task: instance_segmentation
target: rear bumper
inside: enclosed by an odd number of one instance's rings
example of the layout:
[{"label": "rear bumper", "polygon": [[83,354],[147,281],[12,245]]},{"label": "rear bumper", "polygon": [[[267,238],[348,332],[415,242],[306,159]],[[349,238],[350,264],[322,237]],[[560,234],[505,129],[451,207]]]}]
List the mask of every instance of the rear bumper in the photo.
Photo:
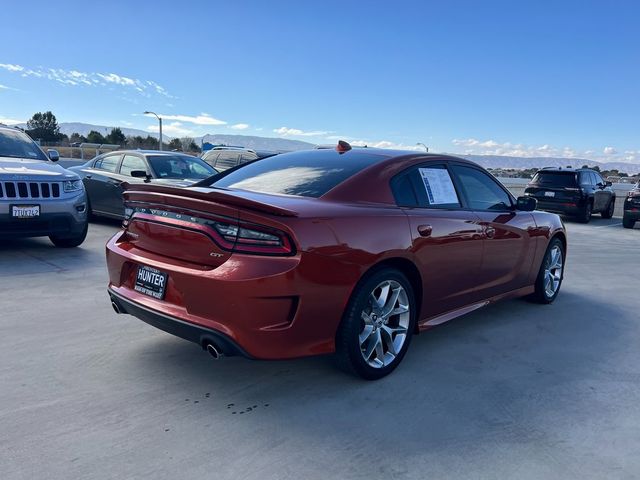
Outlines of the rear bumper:
[{"label": "rear bumper", "polygon": [[159,329],[176,336],[198,344],[205,348],[207,344],[212,343],[218,347],[228,356],[240,355],[249,358],[253,358],[228,336],[218,331],[193,324],[150,309],[128,299],[116,293],[110,288],[108,292],[112,302],[117,306],[120,313],[124,313],[132,315],[145,322]]},{"label": "rear bumper", "polygon": [[[134,244],[127,242],[125,232],[118,232],[106,245],[109,280],[109,295],[129,313],[163,330],[199,344],[208,335],[227,343],[230,348],[249,358],[277,360],[329,353],[335,351],[335,334],[351,291],[361,274],[359,269],[352,268],[347,271],[331,258],[302,252],[290,257],[269,257],[235,253],[223,264],[215,268],[162,256],[136,248]],[[134,290],[135,278],[140,264],[152,267],[168,274],[164,300],[150,297]]]},{"label": "rear bumper", "polygon": [[537,209],[545,211],[562,215],[579,215],[584,207],[584,202],[567,202],[563,203],[559,202],[554,202],[542,201],[537,198]]},{"label": "rear bumper", "polygon": [[640,220],[640,208],[636,208],[638,209],[625,209],[623,214],[625,219],[635,220],[636,221]]}]

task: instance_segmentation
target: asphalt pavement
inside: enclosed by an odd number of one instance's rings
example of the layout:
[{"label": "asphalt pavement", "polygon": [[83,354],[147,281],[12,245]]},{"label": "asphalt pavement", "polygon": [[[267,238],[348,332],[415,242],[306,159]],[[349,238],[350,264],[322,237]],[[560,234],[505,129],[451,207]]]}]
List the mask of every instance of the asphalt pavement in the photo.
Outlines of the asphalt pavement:
[{"label": "asphalt pavement", "polygon": [[56,249],[45,238],[0,243],[0,467],[2,479],[252,479],[406,478],[425,479],[632,479],[640,477],[640,325],[638,287],[640,267],[640,229],[624,230],[620,218],[605,221],[595,216],[591,224],[568,223],[569,247],[565,280],[556,303],[546,307],[515,299],[486,308],[417,336],[401,366],[390,376],[378,382],[365,382],[335,370],[329,356],[271,363],[232,358],[216,362],[197,346],[157,330],[128,315],[115,315],[106,295],[105,242],[118,228],[117,223],[91,223],[88,240],[78,249]]}]

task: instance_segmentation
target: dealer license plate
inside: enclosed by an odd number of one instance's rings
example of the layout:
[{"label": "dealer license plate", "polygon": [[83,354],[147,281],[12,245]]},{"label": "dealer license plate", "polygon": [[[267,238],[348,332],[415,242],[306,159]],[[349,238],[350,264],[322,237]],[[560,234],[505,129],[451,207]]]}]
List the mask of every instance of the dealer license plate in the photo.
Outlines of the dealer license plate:
[{"label": "dealer license plate", "polygon": [[166,273],[151,267],[145,266],[139,266],[136,275],[134,290],[157,299],[161,300],[164,298],[168,276]]},{"label": "dealer license plate", "polygon": [[13,218],[26,219],[35,218],[40,216],[40,205],[11,205],[11,215]]}]

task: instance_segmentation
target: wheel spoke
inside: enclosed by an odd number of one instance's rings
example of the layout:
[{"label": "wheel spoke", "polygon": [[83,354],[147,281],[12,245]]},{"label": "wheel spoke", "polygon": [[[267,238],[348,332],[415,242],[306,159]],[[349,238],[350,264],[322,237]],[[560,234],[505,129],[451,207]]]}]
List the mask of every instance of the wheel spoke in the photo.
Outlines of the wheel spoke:
[{"label": "wheel spoke", "polygon": [[381,337],[387,349],[388,353],[389,353],[395,356],[397,353],[395,346],[394,339],[392,333],[387,328],[383,327],[381,330]]},{"label": "wheel spoke", "polygon": [[374,334],[370,335],[367,346],[363,353],[363,357],[364,357],[366,361],[370,361],[372,355],[377,349],[378,345],[380,342],[380,335],[378,330]]},{"label": "wheel spoke", "polygon": [[383,317],[388,317],[395,306],[398,300],[398,298],[402,289],[403,288],[399,287],[392,290],[392,292],[390,296],[385,303],[384,308],[382,314]]},{"label": "wheel spoke", "polygon": [[361,318],[365,323],[365,325],[373,325],[373,321],[371,319],[370,315],[364,311],[363,310],[361,314]]},{"label": "wheel spoke", "polygon": [[362,347],[367,340],[369,339],[371,335],[374,330],[374,327],[370,325],[365,325],[365,326],[362,332],[360,333],[359,338],[360,346]]}]

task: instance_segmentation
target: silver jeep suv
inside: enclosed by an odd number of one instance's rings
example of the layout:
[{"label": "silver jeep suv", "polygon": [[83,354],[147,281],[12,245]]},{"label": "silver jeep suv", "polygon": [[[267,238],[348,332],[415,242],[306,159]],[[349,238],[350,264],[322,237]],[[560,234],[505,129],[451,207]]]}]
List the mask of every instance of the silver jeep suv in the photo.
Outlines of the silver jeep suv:
[{"label": "silver jeep suv", "polygon": [[29,136],[15,128],[0,125],[0,239],[7,238],[48,236],[54,245],[61,247],[76,247],[83,242],[87,234],[87,201],[82,181],[77,175],[54,163],[59,159],[56,151],[49,151],[49,158]]}]

